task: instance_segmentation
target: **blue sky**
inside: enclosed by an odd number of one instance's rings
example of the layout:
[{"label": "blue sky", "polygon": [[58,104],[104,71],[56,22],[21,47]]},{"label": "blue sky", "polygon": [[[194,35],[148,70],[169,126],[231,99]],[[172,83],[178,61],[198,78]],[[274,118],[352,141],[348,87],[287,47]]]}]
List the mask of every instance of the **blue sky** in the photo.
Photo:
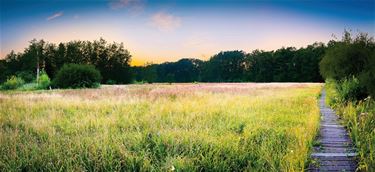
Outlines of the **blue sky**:
[{"label": "blue sky", "polygon": [[32,38],[43,39],[49,42],[55,43],[73,40],[94,40],[102,37],[109,41],[123,42],[133,56],[133,63],[138,65],[147,62],[154,62],[175,61],[181,58],[187,57],[205,59],[220,51],[231,50],[243,50],[249,52],[256,49],[273,50],[285,46],[301,47],[316,42],[326,42],[332,38],[332,34],[340,37],[344,29],[351,29],[355,32],[360,31],[367,32],[373,36],[375,32],[375,0],[329,0],[325,1],[299,0],[275,0],[258,1],[200,0],[162,0],[158,1],[144,0],[1,0],[0,33],[1,58],[12,50],[19,52],[23,50]]}]

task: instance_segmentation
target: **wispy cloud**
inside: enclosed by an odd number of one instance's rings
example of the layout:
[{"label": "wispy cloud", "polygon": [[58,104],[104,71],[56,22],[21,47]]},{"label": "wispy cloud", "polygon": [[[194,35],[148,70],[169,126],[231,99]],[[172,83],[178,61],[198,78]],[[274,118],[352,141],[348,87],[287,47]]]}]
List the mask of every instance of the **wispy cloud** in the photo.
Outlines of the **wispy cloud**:
[{"label": "wispy cloud", "polygon": [[131,13],[135,15],[142,13],[144,10],[144,8],[145,4],[143,0],[109,0],[109,4],[110,8],[114,10],[121,9],[126,9]]},{"label": "wispy cloud", "polygon": [[46,18],[47,21],[49,21],[57,18],[63,16],[63,12],[60,12],[56,13]]},{"label": "wispy cloud", "polygon": [[151,24],[155,27],[162,31],[170,31],[174,30],[179,27],[181,26],[181,20],[179,17],[175,16],[172,15],[164,12],[159,12],[155,14],[151,17]]}]

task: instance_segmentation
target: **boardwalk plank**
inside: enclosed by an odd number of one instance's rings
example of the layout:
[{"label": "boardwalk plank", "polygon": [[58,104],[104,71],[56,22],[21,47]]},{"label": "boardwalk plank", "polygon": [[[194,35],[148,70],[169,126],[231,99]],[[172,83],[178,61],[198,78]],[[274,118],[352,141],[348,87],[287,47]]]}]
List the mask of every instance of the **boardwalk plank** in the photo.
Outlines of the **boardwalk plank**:
[{"label": "boardwalk plank", "polygon": [[318,144],[314,147],[313,152],[311,155],[312,163],[308,166],[308,171],[355,171],[357,166],[356,158],[357,154],[348,133],[347,134],[346,128],[339,123],[339,117],[334,113],[336,112],[325,105],[325,91],[323,90],[321,98],[319,104],[321,115],[321,122],[319,135],[317,139]]}]

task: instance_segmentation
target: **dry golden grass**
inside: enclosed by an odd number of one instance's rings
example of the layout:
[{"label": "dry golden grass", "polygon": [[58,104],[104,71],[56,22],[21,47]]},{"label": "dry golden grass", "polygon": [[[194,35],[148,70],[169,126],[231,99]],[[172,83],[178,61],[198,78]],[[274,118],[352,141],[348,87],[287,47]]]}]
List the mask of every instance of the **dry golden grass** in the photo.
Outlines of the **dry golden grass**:
[{"label": "dry golden grass", "polygon": [[25,92],[0,92],[0,171],[6,170],[57,171],[120,171],[148,170],[164,171],[168,170],[205,171],[280,171],[302,171],[305,167],[308,155],[319,121],[319,111],[316,98],[321,88],[321,84],[309,84],[275,83],[271,84],[237,83],[222,83],[218,84],[163,84],[112,86],[104,86],[100,89],[60,90]]}]

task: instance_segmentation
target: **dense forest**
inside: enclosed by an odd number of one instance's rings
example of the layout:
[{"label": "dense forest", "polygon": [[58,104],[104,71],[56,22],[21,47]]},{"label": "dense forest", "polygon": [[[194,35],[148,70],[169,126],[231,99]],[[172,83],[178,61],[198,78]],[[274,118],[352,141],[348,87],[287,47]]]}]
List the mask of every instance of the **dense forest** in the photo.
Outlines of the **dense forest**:
[{"label": "dense forest", "polygon": [[282,48],[275,51],[266,51],[256,50],[250,53],[246,53],[242,51],[229,51],[221,52],[213,56],[209,60],[205,61],[197,59],[184,58],[176,62],[167,62],[160,64],[149,64],[145,66],[137,67],[133,67],[133,73],[136,81],[155,82],[191,82],[195,81],[210,82],[321,82],[323,80],[319,72],[319,63],[327,47],[322,43],[315,43],[304,48],[297,49],[293,47]]},{"label": "dense forest", "polygon": [[13,75],[19,76],[27,82],[34,81],[38,67],[46,72],[50,78],[54,78],[58,71],[62,68],[64,64],[86,64],[95,66],[96,69],[100,71],[102,78],[102,83],[114,82],[119,83],[130,83],[132,78],[130,67],[131,56],[129,51],[125,49],[123,44],[113,43],[108,43],[103,39],[91,42],[89,41],[73,41],[65,43],[59,43],[58,45],[46,42],[43,40],[32,40],[27,48],[21,53],[10,52],[3,60],[0,60],[0,81],[2,82]]},{"label": "dense forest", "polygon": [[[349,31],[344,33],[343,40],[332,40],[326,44],[322,43],[315,43],[298,49],[293,47],[283,47],[274,51],[269,51],[255,50],[249,53],[242,51],[224,51],[214,55],[206,61],[194,58],[184,58],[175,62],[167,62],[159,64],[147,64],[143,66],[130,66],[131,59],[131,55],[129,51],[125,49],[123,43],[109,43],[102,38],[95,41],[74,41],[56,44],[46,42],[43,40],[31,40],[29,46],[21,53],[10,52],[4,59],[0,60],[0,82],[3,82],[12,76],[17,76],[28,82],[35,80],[36,73],[38,68],[44,71],[52,80],[64,64],[82,64],[94,66],[101,73],[101,83],[108,84],[124,84],[134,82],[145,82],[149,83],[158,82],[320,82],[324,81],[321,73],[327,78],[342,79],[343,76],[349,75],[352,70],[354,75],[369,62],[362,60],[358,56],[372,54],[373,47],[360,48],[365,43],[359,43],[352,46],[349,39],[351,39]],[[334,57],[346,52],[354,54],[352,59],[344,59],[345,61],[337,61]],[[369,46],[373,42],[373,38],[367,38],[367,34],[360,34],[357,39],[361,39],[368,42]],[[341,68],[347,70],[345,74],[338,76],[331,74],[341,70]],[[331,66],[336,67],[335,71],[330,73]],[[360,76],[364,77],[371,74],[364,73]],[[353,47],[352,51],[345,46]],[[322,60],[323,56],[327,56],[326,60]],[[366,68],[371,68],[371,65],[366,65]],[[324,65],[319,66],[321,60]]]},{"label": "dense forest", "polygon": [[327,47],[322,43],[315,43],[304,48],[297,49],[293,47],[282,48],[275,51],[269,51],[255,50],[251,53],[247,53],[243,51],[224,51],[212,56],[209,60],[205,61],[193,58],[184,58],[176,62],[167,62],[159,64],[147,64],[143,66],[130,67],[131,57],[130,52],[124,48],[123,43],[109,43],[103,39],[92,41],[74,41],[56,44],[46,42],[43,40],[31,40],[29,46],[21,53],[10,52],[4,59],[0,60],[0,82],[3,82],[11,76],[18,76],[29,82],[35,79],[37,68],[44,70],[49,77],[53,79],[60,68],[65,64],[85,64],[92,65],[99,70],[102,76],[101,83],[112,84],[119,84],[135,82],[246,82],[321,82],[323,80],[319,72],[319,63]]}]

